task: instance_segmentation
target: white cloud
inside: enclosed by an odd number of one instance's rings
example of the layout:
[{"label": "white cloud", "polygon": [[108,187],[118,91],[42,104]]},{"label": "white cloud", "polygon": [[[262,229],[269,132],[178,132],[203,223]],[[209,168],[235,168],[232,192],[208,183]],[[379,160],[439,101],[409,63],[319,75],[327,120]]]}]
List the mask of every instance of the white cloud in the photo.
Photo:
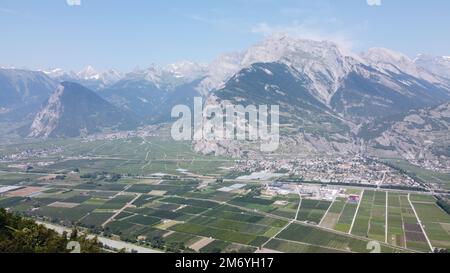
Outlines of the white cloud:
[{"label": "white cloud", "polygon": [[81,4],[81,0],[66,0],[66,3],[70,6],[80,6]]},{"label": "white cloud", "polygon": [[33,14],[26,12],[14,10],[4,8],[0,8],[0,13],[3,13],[12,16],[16,16],[29,19],[35,19],[39,18],[39,17]]},{"label": "white cloud", "polygon": [[382,2],[382,0],[367,0],[367,4],[370,6],[381,6]]},{"label": "white cloud", "polygon": [[12,15],[18,15],[16,14],[18,13],[13,10],[8,9],[0,8],[0,12]]}]

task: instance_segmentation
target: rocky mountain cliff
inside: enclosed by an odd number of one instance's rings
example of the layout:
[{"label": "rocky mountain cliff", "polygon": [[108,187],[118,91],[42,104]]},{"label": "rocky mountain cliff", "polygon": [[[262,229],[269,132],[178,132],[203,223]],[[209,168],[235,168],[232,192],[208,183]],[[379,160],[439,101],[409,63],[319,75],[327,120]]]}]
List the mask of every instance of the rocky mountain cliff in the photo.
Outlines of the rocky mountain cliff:
[{"label": "rocky mountain cliff", "polygon": [[133,113],[119,109],[103,99],[94,92],[76,83],[63,82],[50,97],[47,102],[36,116],[29,131],[28,137],[35,138],[77,137],[108,130],[122,130],[133,129],[139,124]]}]

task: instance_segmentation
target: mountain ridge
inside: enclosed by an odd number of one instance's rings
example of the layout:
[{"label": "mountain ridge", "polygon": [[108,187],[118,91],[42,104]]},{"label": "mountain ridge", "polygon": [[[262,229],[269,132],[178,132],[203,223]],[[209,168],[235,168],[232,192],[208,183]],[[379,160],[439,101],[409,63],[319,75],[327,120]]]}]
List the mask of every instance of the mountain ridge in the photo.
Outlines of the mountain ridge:
[{"label": "mountain ridge", "polygon": [[59,85],[55,91],[38,113],[33,121],[28,134],[28,138],[47,138],[70,137],[75,137],[87,135],[108,129],[119,130],[134,129],[138,124],[133,114],[119,109],[106,101],[94,92],[76,83],[64,82]]},{"label": "mountain ridge", "polygon": [[[128,113],[143,124],[171,123],[170,109],[177,104],[185,104],[192,107],[194,97],[201,96],[206,103],[221,104],[231,103],[246,104],[280,104],[282,113],[282,137],[307,146],[310,150],[343,152],[357,152],[361,150],[360,129],[368,124],[420,109],[431,107],[450,101],[450,80],[430,70],[421,62],[425,57],[412,59],[401,53],[383,48],[374,48],[358,54],[333,42],[306,40],[284,35],[271,37],[244,50],[221,55],[208,65],[186,61],[164,66],[153,65],[145,69],[136,69],[130,73],[112,72],[116,79],[109,83],[92,88],[102,100],[101,105],[108,103],[108,109],[114,108],[116,112]],[[35,123],[40,132],[29,136],[51,136],[53,118],[62,111],[58,103],[53,102],[45,115],[37,118],[36,110],[29,111],[28,117],[34,112],[33,121],[43,120],[45,125]],[[75,81],[83,85],[83,80],[100,81],[102,73],[90,66],[71,76],[84,79]],[[211,152],[213,144],[195,143],[195,150]],[[54,135],[81,135],[96,131],[92,128],[81,133],[79,128],[69,134],[58,133]],[[56,78],[66,75],[63,70],[53,69],[51,74]],[[106,126],[99,124],[98,129],[120,130],[122,126]],[[40,73],[55,85],[57,80]],[[137,122],[129,122],[132,130]],[[3,112],[9,110],[1,108],[0,118]],[[74,113],[71,118],[77,120]]]}]

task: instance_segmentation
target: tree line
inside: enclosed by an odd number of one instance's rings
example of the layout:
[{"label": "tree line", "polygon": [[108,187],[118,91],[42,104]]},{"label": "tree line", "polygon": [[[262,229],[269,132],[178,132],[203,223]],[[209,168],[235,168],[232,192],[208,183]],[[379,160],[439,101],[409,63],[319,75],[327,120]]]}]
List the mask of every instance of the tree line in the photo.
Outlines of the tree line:
[{"label": "tree line", "polygon": [[56,232],[36,223],[32,220],[24,218],[12,213],[7,212],[5,209],[0,209],[0,253],[68,253],[74,250],[68,247],[69,242],[76,242],[79,244],[81,253],[98,253],[103,252],[102,245],[95,239],[89,239],[84,235],[80,235],[76,229],[73,230],[70,235],[65,232],[61,235]]}]

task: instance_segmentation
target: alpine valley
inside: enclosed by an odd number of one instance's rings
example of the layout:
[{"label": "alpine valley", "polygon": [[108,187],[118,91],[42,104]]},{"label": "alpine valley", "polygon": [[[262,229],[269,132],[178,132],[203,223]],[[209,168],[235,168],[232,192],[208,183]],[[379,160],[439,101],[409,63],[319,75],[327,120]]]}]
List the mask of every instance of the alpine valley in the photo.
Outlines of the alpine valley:
[{"label": "alpine valley", "polygon": [[[369,252],[378,246],[382,253],[417,252],[444,252],[450,249],[450,58],[421,54],[415,59],[385,48],[373,48],[359,54],[332,42],[300,39],[287,35],[274,35],[247,49],[219,56],[208,65],[185,61],[163,66],[154,65],[124,73],[114,69],[98,71],[90,65],[79,72],[50,69],[34,70],[5,67],[0,69],[0,215],[9,228],[0,228],[0,252],[17,251],[13,239],[26,251],[46,251],[34,244],[34,236],[26,229],[21,229],[11,213],[18,214],[67,236],[78,227],[81,233],[102,243],[102,249],[108,252],[249,253]],[[216,140],[198,138],[194,141],[179,141],[173,138],[173,107],[179,105],[188,106],[194,114],[199,107],[198,97],[202,98],[203,110],[231,105],[252,106],[279,106],[280,143],[277,150],[264,153],[260,141]],[[213,266],[200,259],[183,259],[176,262],[178,268],[207,268]],[[264,258],[255,258],[259,264],[272,262]],[[249,261],[231,259],[229,263],[240,264]],[[213,119],[202,116],[204,124]]]},{"label": "alpine valley", "polygon": [[[156,65],[128,73],[121,73],[114,69],[104,72],[97,72],[91,65],[79,72],[66,72],[60,69],[52,69],[37,71],[9,68],[1,68],[0,73],[0,120],[4,126],[3,142],[18,136],[30,138],[53,138],[86,136],[94,133],[135,130],[142,126],[171,123],[171,109],[178,104],[193,106],[194,97],[203,97],[207,104],[222,104],[233,103],[247,105],[279,105],[281,113],[282,148],[287,146],[296,147],[292,152],[338,154],[352,154],[369,153],[375,155],[389,153],[410,160],[439,161],[448,155],[448,102],[450,98],[450,63],[448,57],[435,57],[420,55],[414,60],[398,52],[382,48],[374,48],[360,54],[354,53],[331,42],[298,39],[285,35],[275,35],[246,50],[220,56],[209,65],[185,61],[162,67]],[[200,153],[222,155],[241,156],[247,149],[238,143],[201,141],[193,144],[195,150]],[[426,122],[417,117],[425,111],[433,111],[440,114],[428,116]],[[406,128],[407,132],[399,131],[398,127]],[[418,124],[412,121],[418,122],[424,128],[416,128]]]}]

